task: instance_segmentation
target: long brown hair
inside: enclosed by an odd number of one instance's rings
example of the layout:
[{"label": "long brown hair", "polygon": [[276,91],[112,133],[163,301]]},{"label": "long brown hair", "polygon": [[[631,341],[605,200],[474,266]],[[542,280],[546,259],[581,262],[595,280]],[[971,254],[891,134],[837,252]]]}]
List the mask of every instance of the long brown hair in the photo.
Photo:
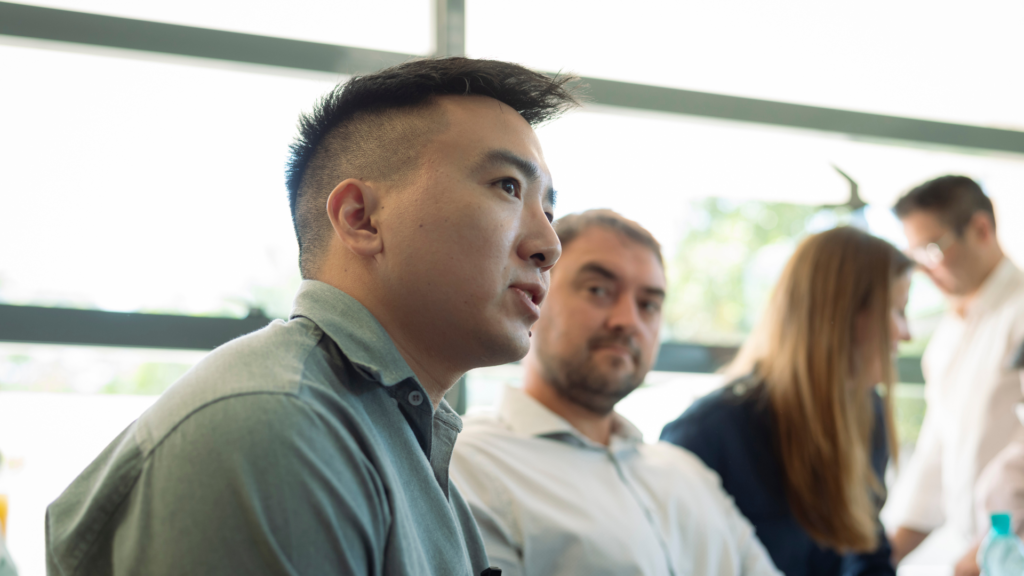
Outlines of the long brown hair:
[{"label": "long brown hair", "polygon": [[754,373],[763,383],[774,418],[775,438],[785,476],[785,491],[790,507],[799,523],[818,544],[842,551],[869,551],[877,548],[877,507],[884,499],[884,487],[872,470],[870,458],[874,413],[870,391],[851,383],[851,369],[864,360],[856,356],[854,335],[856,318],[866,312],[879,329],[878,353],[883,360],[882,398],[891,454],[897,454],[890,400],[896,369],[891,361],[889,319],[893,280],[910,270],[911,261],[887,242],[856,229],[845,226],[810,236],[799,245],[777,284],[765,314],[727,372],[734,375]]}]

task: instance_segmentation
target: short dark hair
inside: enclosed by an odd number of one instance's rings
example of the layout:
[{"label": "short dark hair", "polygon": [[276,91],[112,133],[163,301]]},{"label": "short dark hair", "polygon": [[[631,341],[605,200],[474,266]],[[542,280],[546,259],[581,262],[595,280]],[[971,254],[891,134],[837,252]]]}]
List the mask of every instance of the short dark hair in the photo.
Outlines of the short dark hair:
[{"label": "short dark hair", "polygon": [[576,239],[580,234],[593,227],[599,227],[616,232],[650,249],[656,256],[663,269],[664,265],[660,244],[649,231],[636,222],[628,219],[616,212],[608,209],[594,209],[566,215],[554,222],[554,227],[563,249]]},{"label": "short dark hair", "polygon": [[933,213],[941,221],[955,231],[957,235],[962,235],[970,221],[976,213],[983,212],[989,217],[995,230],[995,217],[992,203],[975,181],[965,176],[947,175],[929,181],[916,187],[899,199],[894,208],[895,213],[901,220],[913,212],[924,211]]},{"label": "short dark hair", "polygon": [[549,77],[516,64],[498,61],[453,57],[411,61],[371,74],[354,77],[322,96],[311,112],[300,115],[297,136],[291,145],[286,170],[286,180],[293,223],[300,250],[300,268],[304,278],[311,278],[329,241],[332,226],[323,211],[327,197],[337,184],[349,177],[384,180],[400,178],[417,165],[419,148],[444,119],[429,113],[434,98],[443,95],[479,95],[491,97],[511,107],[533,126],[543,123],[578,105],[579,101],[569,83],[576,83],[578,78],[567,75]]}]

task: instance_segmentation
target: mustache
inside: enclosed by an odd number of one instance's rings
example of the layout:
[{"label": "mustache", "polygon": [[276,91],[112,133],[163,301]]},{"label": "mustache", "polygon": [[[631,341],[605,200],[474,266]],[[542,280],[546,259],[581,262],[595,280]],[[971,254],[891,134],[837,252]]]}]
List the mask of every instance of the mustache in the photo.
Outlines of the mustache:
[{"label": "mustache", "polygon": [[617,345],[622,346],[628,349],[635,362],[638,363],[641,353],[640,349],[632,336],[619,332],[609,332],[595,335],[588,340],[589,349],[593,350],[601,347]]}]

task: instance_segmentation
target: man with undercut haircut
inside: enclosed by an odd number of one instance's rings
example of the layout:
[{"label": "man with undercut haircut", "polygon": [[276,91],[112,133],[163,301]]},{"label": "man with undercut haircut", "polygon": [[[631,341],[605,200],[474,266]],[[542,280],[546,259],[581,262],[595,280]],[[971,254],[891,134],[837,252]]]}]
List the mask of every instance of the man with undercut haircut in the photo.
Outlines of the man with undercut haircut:
[{"label": "man with undercut haircut", "polygon": [[566,216],[555,224],[563,249],[539,323],[534,326],[532,348],[524,363],[523,389],[507,388],[496,415],[471,418],[456,445],[452,473],[479,524],[491,562],[502,568],[504,576],[622,574],[649,576],[778,575],[752,527],[724,491],[717,475],[693,454],[669,443],[645,444],[638,429],[613,410],[615,405],[640,385],[655,361],[666,281],[658,242],[641,226],[607,209]]},{"label": "man with undercut haircut", "polygon": [[219,347],[170,388],[156,404],[112,442],[47,510],[47,567],[51,575],[301,574],[477,576],[488,567],[484,547],[467,505],[449,480],[448,465],[461,421],[442,396],[468,369],[514,361],[525,355],[560,245],[551,225],[555,191],[533,126],[577,105],[565,83],[504,62],[452,58],[412,62],[352,80],[323,97],[311,114],[302,116],[288,167],[287,182],[303,277],[291,317]]}]

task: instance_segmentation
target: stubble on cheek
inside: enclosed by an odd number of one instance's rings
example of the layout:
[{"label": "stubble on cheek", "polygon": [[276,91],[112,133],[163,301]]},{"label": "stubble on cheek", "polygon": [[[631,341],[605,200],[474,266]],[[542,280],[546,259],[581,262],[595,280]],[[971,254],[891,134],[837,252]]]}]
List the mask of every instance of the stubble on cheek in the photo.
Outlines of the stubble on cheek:
[{"label": "stubble on cheek", "polygon": [[[606,414],[614,408],[615,404],[635,389],[639,384],[636,371],[609,370],[594,354],[589,347],[585,353],[572,359],[563,357],[542,356],[541,361],[547,380],[560,395],[574,403],[598,414]],[[620,367],[625,366],[624,359],[616,358],[612,362]]]}]

